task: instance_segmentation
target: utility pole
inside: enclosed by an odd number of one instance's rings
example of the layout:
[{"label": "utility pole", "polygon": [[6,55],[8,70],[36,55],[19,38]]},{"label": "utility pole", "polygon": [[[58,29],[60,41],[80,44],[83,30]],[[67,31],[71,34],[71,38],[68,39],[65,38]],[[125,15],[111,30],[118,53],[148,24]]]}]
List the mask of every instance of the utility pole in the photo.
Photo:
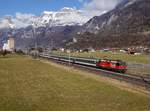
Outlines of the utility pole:
[{"label": "utility pole", "polygon": [[69,56],[69,67],[70,65],[70,59],[71,61],[70,56],[70,52],[71,54],[70,50],[70,48],[68,52],[69,54],[68,58]]},{"label": "utility pole", "polygon": [[51,36],[50,42],[50,46],[49,49],[51,53],[53,46],[53,38]]},{"label": "utility pole", "polygon": [[[34,43],[35,47],[34,45],[35,50],[34,53],[35,58],[36,58],[38,54],[37,50],[38,52],[37,47],[37,41],[36,28],[35,30],[36,27],[35,28],[33,24],[32,28],[33,26],[33,38],[36,38],[34,39]],[[36,24],[34,25],[36,26]]]}]

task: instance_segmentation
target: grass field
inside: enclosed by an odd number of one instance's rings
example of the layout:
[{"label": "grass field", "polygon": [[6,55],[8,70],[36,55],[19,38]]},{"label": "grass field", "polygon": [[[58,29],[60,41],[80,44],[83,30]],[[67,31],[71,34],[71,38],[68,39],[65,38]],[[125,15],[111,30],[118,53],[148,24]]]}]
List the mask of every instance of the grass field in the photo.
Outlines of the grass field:
[{"label": "grass field", "polygon": [[[0,57],[0,111],[150,111],[150,95],[144,96],[146,95],[131,92],[124,89],[121,89],[110,84],[104,83],[93,78],[84,75],[79,72],[58,67],[51,64],[45,63],[37,60],[33,60],[27,57],[15,55],[8,55],[5,57]],[[95,76],[100,79],[100,76],[92,75]]]},{"label": "grass field", "polygon": [[[134,62],[141,63],[150,64],[150,55],[132,55],[121,53],[104,52],[97,51],[95,52],[90,52],[86,53],[88,52],[80,53],[71,53],[71,56],[85,57],[94,58],[105,58],[119,60],[117,59],[122,60],[129,62]],[[52,52],[55,54],[64,55],[68,55],[68,54],[60,52]]]}]

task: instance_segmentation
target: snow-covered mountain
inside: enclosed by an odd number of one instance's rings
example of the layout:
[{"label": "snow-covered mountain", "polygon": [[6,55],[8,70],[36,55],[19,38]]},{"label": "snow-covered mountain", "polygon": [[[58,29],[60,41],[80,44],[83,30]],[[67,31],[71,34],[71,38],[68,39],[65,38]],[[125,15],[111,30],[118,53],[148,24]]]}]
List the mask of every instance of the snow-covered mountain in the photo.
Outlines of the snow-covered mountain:
[{"label": "snow-covered mountain", "polygon": [[77,10],[73,8],[69,8],[65,7],[58,12],[54,12],[44,11],[41,17],[40,18],[42,22],[42,24],[47,24],[48,22],[50,26],[58,26],[73,25],[81,25],[85,23],[89,20],[89,18],[85,16],[83,12],[81,10]]},{"label": "snow-covered mountain", "polygon": [[80,10],[76,10],[78,9],[65,7],[58,11],[44,11],[40,16],[36,16],[32,14],[28,14],[16,13],[16,15],[15,17],[9,16],[5,16],[4,18],[0,19],[0,28],[17,28],[15,29],[24,28],[30,26],[39,27],[43,26],[47,26],[47,25],[51,27],[52,26],[63,26],[70,25],[68,26],[75,25],[81,25],[87,22],[89,19],[88,17],[84,15],[84,13]]},{"label": "snow-covered mountain", "polygon": [[[0,45],[5,41],[8,34],[12,34],[16,41],[16,48],[21,48],[34,47],[36,41],[39,46],[46,47],[50,46],[50,45],[53,40],[53,46],[60,47],[64,46],[64,45],[77,48],[87,48],[92,47],[96,48],[105,47],[120,47],[137,46],[141,45],[150,46],[150,12],[149,14],[150,6],[150,0],[122,0],[114,9],[109,11],[105,13],[100,16],[96,16],[90,19],[89,17],[85,16],[85,12],[71,8],[64,8],[56,12],[52,11],[44,11],[40,16],[36,16],[32,14],[25,14],[17,13],[15,17],[9,16],[0,19]],[[76,38],[77,42],[72,42],[72,38]],[[1,29],[2,28],[10,28],[8,29]],[[35,28],[31,27],[34,26]]]}]

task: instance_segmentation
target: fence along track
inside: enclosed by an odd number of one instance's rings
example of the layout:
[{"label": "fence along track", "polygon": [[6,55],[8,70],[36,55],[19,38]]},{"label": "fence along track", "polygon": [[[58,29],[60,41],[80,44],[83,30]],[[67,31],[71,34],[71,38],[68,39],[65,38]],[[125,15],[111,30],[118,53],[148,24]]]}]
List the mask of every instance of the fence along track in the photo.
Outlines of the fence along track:
[{"label": "fence along track", "polygon": [[146,90],[150,90],[150,78],[136,75],[134,75],[119,73],[110,71],[97,68],[85,65],[78,64],[68,60],[60,60],[56,57],[51,57],[50,55],[46,54],[39,54],[39,57],[48,59],[49,60],[53,60],[55,62],[63,64],[70,65],[74,67],[78,68],[82,69],[81,68],[85,70],[85,69],[91,72],[93,72],[100,75],[109,77],[114,78],[118,80],[129,82],[129,83],[144,87],[145,87]]}]

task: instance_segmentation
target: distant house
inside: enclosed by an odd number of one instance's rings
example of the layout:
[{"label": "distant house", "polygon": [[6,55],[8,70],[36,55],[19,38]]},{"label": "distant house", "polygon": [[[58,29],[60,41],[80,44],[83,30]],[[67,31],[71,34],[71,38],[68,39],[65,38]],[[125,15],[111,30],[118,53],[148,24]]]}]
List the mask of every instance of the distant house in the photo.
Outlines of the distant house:
[{"label": "distant house", "polygon": [[136,52],[134,48],[128,48],[128,54],[135,54]]}]

